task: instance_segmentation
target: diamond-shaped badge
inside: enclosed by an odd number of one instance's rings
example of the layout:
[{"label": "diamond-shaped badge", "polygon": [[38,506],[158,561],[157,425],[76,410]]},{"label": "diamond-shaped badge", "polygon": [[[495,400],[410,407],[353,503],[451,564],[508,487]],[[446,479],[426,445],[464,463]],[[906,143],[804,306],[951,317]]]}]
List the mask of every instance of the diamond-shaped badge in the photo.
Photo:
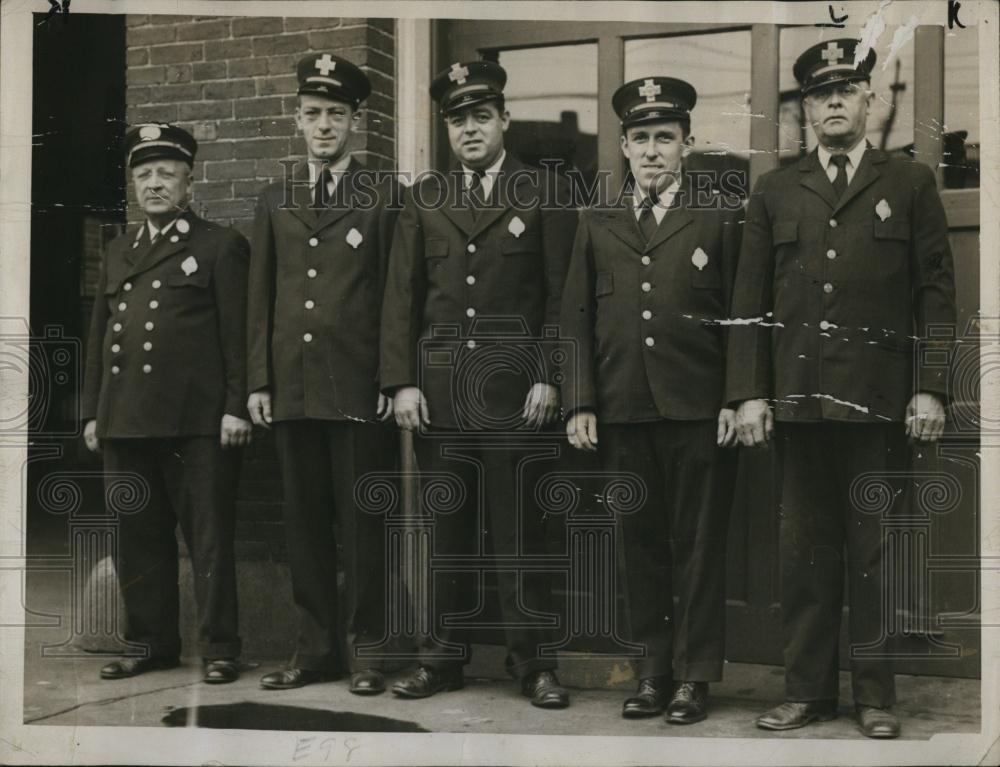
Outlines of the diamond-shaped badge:
[{"label": "diamond-shaped badge", "polygon": [[352,227],[346,236],[346,241],[353,249],[357,249],[359,245],[363,242],[363,236],[357,229]]},{"label": "diamond-shaped badge", "polygon": [[198,263],[194,257],[195,256],[189,256],[181,263],[181,267],[187,277],[197,271],[198,267]]},{"label": "diamond-shaped badge", "polygon": [[708,263],[708,257],[701,247],[697,247],[692,256],[691,260],[694,266],[701,272]]},{"label": "diamond-shaped badge", "polygon": [[515,238],[519,238],[526,228],[522,220],[516,214],[509,223],[508,230]]},{"label": "diamond-shaped badge", "polygon": [[877,204],[875,210],[881,221],[885,221],[890,217],[892,212],[890,206],[884,197]]}]

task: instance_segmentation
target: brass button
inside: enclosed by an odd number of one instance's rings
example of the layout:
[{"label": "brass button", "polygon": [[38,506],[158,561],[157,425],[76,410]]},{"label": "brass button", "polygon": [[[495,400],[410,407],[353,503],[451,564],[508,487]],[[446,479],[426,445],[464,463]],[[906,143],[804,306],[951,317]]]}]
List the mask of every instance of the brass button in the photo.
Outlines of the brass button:
[{"label": "brass button", "polygon": [[125,311],[127,308],[127,303],[123,302],[120,302],[118,306],[118,310],[121,311]]},{"label": "brass button", "polygon": [[313,268],[311,268],[307,270],[307,276],[310,278],[315,278],[317,275],[317,270]]},{"label": "brass button", "polygon": [[120,345],[118,344],[113,344],[111,347],[111,352],[116,353],[120,352]]},{"label": "brass button", "polygon": [[307,343],[311,342],[313,339],[312,333],[306,332],[303,336],[303,340]]},{"label": "brass button", "polygon": [[142,369],[145,374],[149,374],[152,370],[152,368],[150,364],[147,364],[143,365]]},{"label": "brass button", "polygon": [[469,339],[466,343],[467,348],[471,350],[475,348],[476,344],[475,340],[471,339]]},{"label": "brass button", "polygon": [[112,366],[111,369],[111,373],[114,375],[118,375],[120,372],[120,368],[117,366]]},{"label": "brass button", "polygon": [[116,332],[120,332],[122,330],[122,326],[121,323],[115,323],[113,326],[113,330]]},{"label": "brass button", "polygon": [[315,305],[313,300],[306,300],[304,305],[306,309],[313,309]]},{"label": "brass button", "polygon": [[645,340],[645,345],[648,347],[652,347],[655,345],[655,341],[653,337],[646,337]]},{"label": "brass button", "polygon": [[154,323],[150,321],[149,321],[145,323],[145,329],[148,331],[152,331],[154,328]]},{"label": "brass button", "polygon": [[154,300],[150,301],[149,304],[149,308],[152,309],[157,309],[158,307],[158,301],[154,299]]},{"label": "brass button", "polygon": [[825,331],[829,329],[830,328],[830,324],[828,321],[824,320],[819,323],[819,325],[820,329]]},{"label": "brass button", "polygon": [[831,228],[833,228],[837,227],[838,223],[836,219],[830,219],[829,224]]},{"label": "brass button", "polygon": [[466,313],[467,317],[472,318],[475,316],[476,312],[475,308],[470,307],[466,309]]},{"label": "brass button", "polygon": [[145,351],[151,351],[152,349],[152,343],[147,341],[148,342],[144,342],[143,347]]},{"label": "brass button", "polygon": [[311,247],[315,247],[319,245],[319,240],[315,237],[313,237],[309,239],[308,243]]},{"label": "brass button", "polygon": [[644,282],[641,284],[641,288],[643,292],[650,292],[652,287],[650,283],[648,282]]},{"label": "brass button", "polygon": [[829,249],[826,254],[827,258],[831,260],[835,259],[837,255],[837,252],[833,249]]},{"label": "brass button", "polygon": [[643,310],[642,314],[642,318],[645,320],[650,320],[652,317],[652,313],[651,311],[647,309],[648,310]]},{"label": "brass button", "polygon": [[132,288],[132,284],[129,282],[125,282],[123,285],[123,289],[126,291],[130,291]]},{"label": "brass button", "polygon": [[834,289],[834,286],[830,283],[826,283],[823,287],[824,292],[828,294],[832,293]]},{"label": "brass button", "polygon": [[641,263],[644,265],[650,265],[651,261],[650,257],[645,255],[641,257]]},{"label": "brass button", "polygon": [[476,280],[475,276],[470,274],[466,278],[466,283],[471,286],[476,284]]},{"label": "brass button", "polygon": [[477,246],[473,243],[469,243],[467,246],[467,252],[471,254],[474,254],[477,250]]},{"label": "brass button", "polygon": [[160,288],[162,283],[159,279],[157,279],[152,282],[152,286],[155,290]]}]

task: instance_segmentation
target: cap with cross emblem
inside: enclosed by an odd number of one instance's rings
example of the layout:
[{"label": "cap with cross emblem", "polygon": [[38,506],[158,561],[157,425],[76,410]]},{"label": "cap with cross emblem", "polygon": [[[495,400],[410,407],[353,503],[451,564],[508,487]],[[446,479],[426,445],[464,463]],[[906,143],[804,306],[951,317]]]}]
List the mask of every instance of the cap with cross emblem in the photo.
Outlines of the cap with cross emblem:
[{"label": "cap with cross emblem", "polygon": [[612,105],[622,122],[622,128],[646,122],[669,120],[689,120],[691,111],[697,101],[697,92],[688,82],[675,78],[654,76],[633,80],[621,86],[612,96]]},{"label": "cap with cross emblem", "polygon": [[800,55],[794,64],[793,72],[804,94],[823,86],[836,83],[864,81],[869,79],[876,60],[876,52],[870,48],[859,61],[860,41],[849,38],[838,38],[813,45]]},{"label": "cap with cross emblem", "polygon": [[473,62],[456,62],[435,77],[430,87],[430,94],[439,105],[442,113],[446,113],[462,108],[502,97],[507,78],[506,71],[496,62],[482,60]]},{"label": "cap with cross emblem", "polygon": [[368,78],[356,65],[343,58],[325,52],[311,54],[301,59],[297,65],[298,95],[315,95],[346,103],[356,109],[370,94],[372,87]]}]

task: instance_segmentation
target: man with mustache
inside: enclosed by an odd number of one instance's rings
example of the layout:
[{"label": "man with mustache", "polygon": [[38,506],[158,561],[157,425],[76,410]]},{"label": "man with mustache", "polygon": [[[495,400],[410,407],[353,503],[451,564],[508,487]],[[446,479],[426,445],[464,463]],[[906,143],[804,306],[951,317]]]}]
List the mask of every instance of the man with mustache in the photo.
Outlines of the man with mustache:
[{"label": "man with mustache", "polygon": [[[459,507],[451,511],[425,506],[425,513],[434,514],[435,555],[468,556],[492,549],[494,556],[517,560],[526,539],[537,537],[539,524],[520,467],[527,455],[523,443],[558,419],[557,371],[545,362],[555,343],[541,344],[543,326],[555,328],[576,219],[575,211],[567,207],[569,187],[550,173],[527,167],[504,150],[504,135],[511,121],[502,95],[507,73],[493,61],[457,62],[433,80],[430,91],[440,108],[456,165],[444,179],[437,173],[415,183],[401,214],[394,239],[382,321],[381,382],[384,392],[395,395],[397,424],[414,432],[414,448],[426,487],[436,476],[454,481]],[[564,708],[570,698],[555,676],[556,659],[542,656],[539,647],[552,638],[522,608],[548,613],[548,589],[531,576],[509,566],[496,573],[507,652],[507,671],[519,681],[521,693],[539,707]],[[430,574],[433,624],[420,649],[418,670],[392,687],[397,696],[416,699],[461,687],[470,649],[458,615],[476,603],[473,573],[446,571]]]},{"label": "man with mustache", "polygon": [[692,724],[707,718],[708,683],[721,680],[725,655],[725,549],[736,456],[724,449],[735,444],[735,414],[724,402],[726,326],[739,245],[740,201],[694,184],[683,163],[692,146],[691,115],[698,94],[688,82],[668,77],[647,77],[624,84],[612,97],[622,125],[621,148],[629,163],[633,183],[628,205],[588,209],[581,216],[562,305],[562,332],[576,342],[578,365],[568,369],[563,389],[569,443],[580,450],[597,451],[606,471],[634,474],[642,479],[647,497],[641,508],[617,518],[617,530],[623,537],[624,581],[631,640],[644,647],[645,655],[634,664],[639,690],[623,704],[623,717],[665,716],[671,724]]},{"label": "man with mustache", "polygon": [[101,678],[118,679],[178,665],[181,646],[178,622],[178,568],[175,529],[179,523],[191,557],[198,614],[198,650],[205,664],[204,681],[223,684],[238,679],[241,643],[238,631],[234,551],[235,505],[241,448],[250,442],[251,426],[246,413],[245,321],[248,243],[237,231],[206,222],[189,209],[196,141],[188,132],[174,125],[146,124],[130,129],[124,144],[136,197],[147,218],[139,227],[110,242],[102,265],[89,336],[82,406],[87,448],[103,453],[109,497],[123,474],[141,476],[149,500],[136,513],[119,513],[116,566],[128,623],[124,638],[142,651],[102,667]]},{"label": "man with mustache", "polygon": [[[299,60],[296,124],[304,139],[308,157],[309,181],[291,176],[266,188],[259,197],[253,233],[248,316],[248,406],[255,425],[274,430],[284,489],[284,518],[298,627],[294,656],[287,668],[262,676],[262,688],[289,689],[339,677],[345,664],[351,672],[349,691],[362,696],[385,691],[377,647],[385,632],[385,517],[362,509],[355,496],[364,475],[374,474],[390,481],[398,453],[398,432],[389,421],[393,403],[378,388],[379,319],[397,197],[394,180],[366,170],[352,155],[352,141],[362,125],[361,104],[371,92],[371,83],[359,68],[345,59],[322,51]],[[343,599],[338,595],[338,559],[346,576]]]},{"label": "man with mustache", "polygon": [[877,56],[852,39],[834,39],[808,48],[797,60],[793,72],[801,85],[804,111],[819,146],[796,163],[761,176],[749,202],[732,309],[735,320],[729,341],[728,400],[736,407],[739,438],[747,446],[775,444],[782,477],[780,527],[781,595],[785,664],[785,702],[757,718],[757,726],[775,731],[796,728],[837,716],[839,639],[845,568],[848,578],[850,665],[855,712],[862,732],[872,738],[895,738],[901,730],[893,711],[895,691],[883,595],[899,587],[884,576],[882,515],[869,513],[852,501],[852,489],[857,478],[872,474],[893,483],[910,468],[908,442],[933,443],[944,431],[947,374],[932,358],[947,352],[948,342],[934,337],[932,325],[955,326],[954,274],[945,214],[932,171],[924,165],[877,150],[865,141],[867,118],[873,97],[868,80]]}]

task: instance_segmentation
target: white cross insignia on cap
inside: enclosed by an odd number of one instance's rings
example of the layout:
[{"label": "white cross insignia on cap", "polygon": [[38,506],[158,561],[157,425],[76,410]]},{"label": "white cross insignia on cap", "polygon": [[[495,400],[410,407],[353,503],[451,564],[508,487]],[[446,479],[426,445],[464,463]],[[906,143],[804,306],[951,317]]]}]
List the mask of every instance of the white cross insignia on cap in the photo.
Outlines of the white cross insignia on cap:
[{"label": "white cross insignia on cap", "polygon": [[456,62],[452,66],[448,76],[450,80],[460,85],[464,84],[469,74],[469,69]]},{"label": "white cross insignia on cap", "polygon": [[155,140],[159,138],[161,134],[161,129],[155,125],[147,125],[139,129],[139,138],[142,140]]},{"label": "white cross insignia on cap", "polygon": [[646,79],[643,85],[638,88],[639,95],[645,97],[647,102],[651,102],[655,100],[655,97],[661,93],[661,87],[654,83],[653,79]]},{"label": "white cross insignia on cap", "polygon": [[324,53],[322,57],[316,60],[315,64],[315,68],[320,71],[320,74],[325,77],[329,75],[336,67],[336,62],[333,61],[328,53]]},{"label": "white cross insignia on cap", "polygon": [[834,65],[838,63],[840,59],[844,57],[845,51],[834,42],[832,40],[822,52],[821,57],[830,65]]}]

